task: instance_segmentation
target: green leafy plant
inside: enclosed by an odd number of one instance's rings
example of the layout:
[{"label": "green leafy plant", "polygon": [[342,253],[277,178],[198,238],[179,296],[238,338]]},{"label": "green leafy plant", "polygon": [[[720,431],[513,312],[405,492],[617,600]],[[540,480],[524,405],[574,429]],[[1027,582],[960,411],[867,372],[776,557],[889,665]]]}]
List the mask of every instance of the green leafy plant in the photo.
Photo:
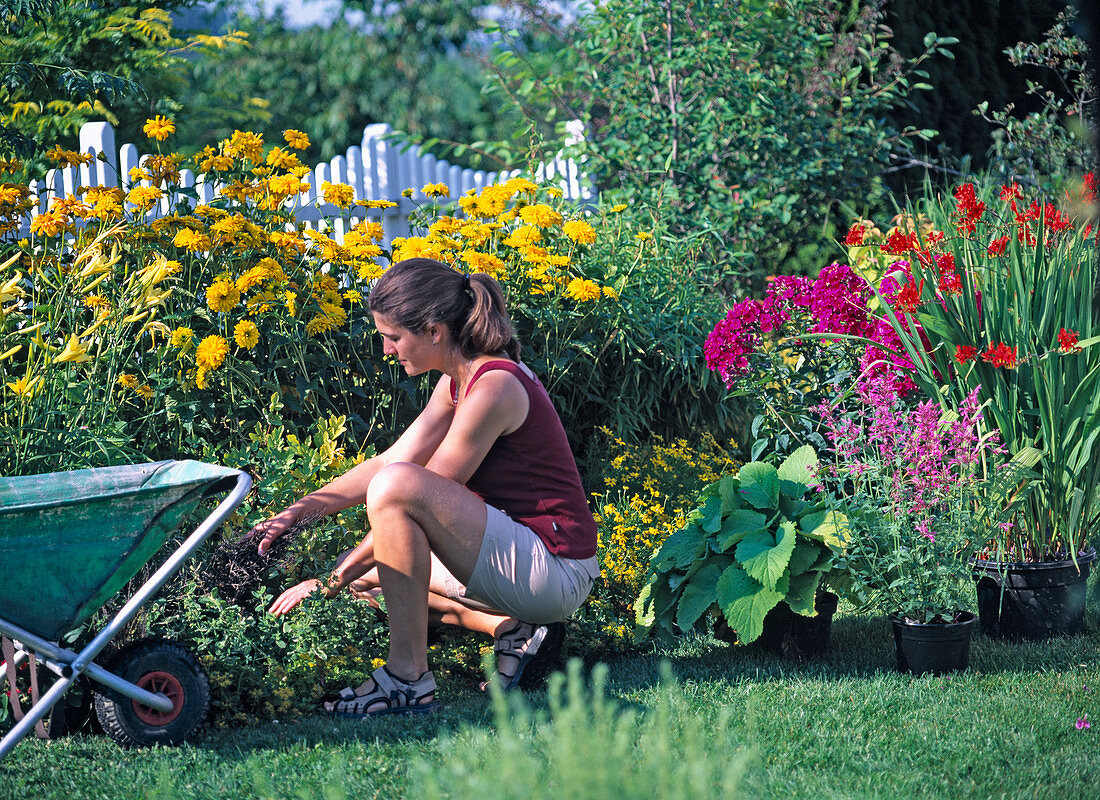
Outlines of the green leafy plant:
[{"label": "green leafy plant", "polygon": [[818,460],[813,448],[804,444],[778,467],[762,462],[751,462],[702,490],[697,508],[688,515],[685,526],[667,539],[650,564],[651,577],[636,601],[636,618],[641,636],[705,629],[708,615],[721,615],[743,644],[759,638],[767,612],[782,602],[803,616],[814,616],[816,595],[834,570],[835,560],[844,547],[843,520],[815,491]]},{"label": "green leafy plant", "polygon": [[1096,233],[1084,213],[1077,219],[1070,208],[1092,205],[1096,198],[1096,177],[1089,173],[1065,210],[1041,197],[1028,197],[1019,184],[981,188],[969,183],[956,187],[953,199],[931,197],[909,215],[924,222],[863,243],[883,263],[891,260],[900,291],[882,319],[896,332],[899,352],[913,365],[912,376],[927,397],[941,398],[945,408],[957,408],[975,388],[1010,455],[1034,448],[1043,452],[1031,493],[1007,528],[989,530],[989,557],[1002,561],[1034,562],[1077,558],[1091,543],[1100,520],[1096,506],[1100,467],[1100,316],[1094,300],[1098,275]]}]

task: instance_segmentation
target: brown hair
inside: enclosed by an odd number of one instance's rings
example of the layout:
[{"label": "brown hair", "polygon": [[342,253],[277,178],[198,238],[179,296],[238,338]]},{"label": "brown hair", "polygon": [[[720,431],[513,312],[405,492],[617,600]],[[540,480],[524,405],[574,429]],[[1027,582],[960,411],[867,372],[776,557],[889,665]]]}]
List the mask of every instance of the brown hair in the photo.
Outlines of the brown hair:
[{"label": "brown hair", "polygon": [[431,325],[441,323],[446,325],[465,358],[473,358],[479,355],[505,352],[514,362],[519,360],[520,346],[505,307],[503,292],[495,279],[483,273],[461,274],[438,260],[426,258],[411,258],[399,262],[388,268],[376,282],[369,295],[370,312],[384,315],[400,326],[416,334],[421,334]]}]

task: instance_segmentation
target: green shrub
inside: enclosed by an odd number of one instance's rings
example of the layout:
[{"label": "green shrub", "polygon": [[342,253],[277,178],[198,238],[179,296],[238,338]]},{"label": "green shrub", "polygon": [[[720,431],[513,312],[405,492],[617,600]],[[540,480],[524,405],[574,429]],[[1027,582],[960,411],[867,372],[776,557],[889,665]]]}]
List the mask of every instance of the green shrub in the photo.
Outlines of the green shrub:
[{"label": "green shrub", "polygon": [[600,664],[593,671],[591,688],[586,688],[578,660],[568,664],[568,676],[558,673],[551,677],[548,714],[533,713],[516,697],[510,704],[498,689],[494,691],[495,732],[466,728],[438,749],[447,756],[442,762],[422,760],[412,765],[409,796],[477,800],[484,798],[525,800],[548,793],[571,800],[642,799],[683,800],[711,797],[735,798],[748,757],[744,746],[735,738],[728,707],[721,710],[715,720],[700,716],[664,668],[668,687],[660,693],[655,709],[644,715],[621,708],[606,697],[607,666]]}]

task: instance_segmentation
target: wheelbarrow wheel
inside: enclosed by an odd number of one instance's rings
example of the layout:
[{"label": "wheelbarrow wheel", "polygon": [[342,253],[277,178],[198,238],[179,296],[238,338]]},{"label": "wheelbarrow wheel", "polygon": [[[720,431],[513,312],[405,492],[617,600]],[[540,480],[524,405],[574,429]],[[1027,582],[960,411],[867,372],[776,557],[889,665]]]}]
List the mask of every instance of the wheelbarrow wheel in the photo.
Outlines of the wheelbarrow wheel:
[{"label": "wheelbarrow wheel", "polygon": [[119,651],[104,667],[119,677],[153,693],[163,693],[174,702],[169,712],[160,712],[106,688],[95,694],[96,716],[105,733],[121,745],[128,747],[181,743],[196,733],[206,721],[210,699],[209,683],[203,668],[186,648],[163,639],[148,639],[131,644]]}]

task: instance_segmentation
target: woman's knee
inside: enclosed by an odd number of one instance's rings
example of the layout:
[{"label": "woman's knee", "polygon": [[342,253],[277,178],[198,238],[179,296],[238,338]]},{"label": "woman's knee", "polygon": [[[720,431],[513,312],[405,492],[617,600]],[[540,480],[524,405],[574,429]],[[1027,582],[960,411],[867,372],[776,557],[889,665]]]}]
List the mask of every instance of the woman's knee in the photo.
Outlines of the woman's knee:
[{"label": "woman's knee", "polygon": [[366,504],[369,516],[389,510],[400,510],[409,511],[415,506],[417,499],[423,495],[423,488],[425,468],[411,463],[399,462],[385,466],[371,481],[367,491]]}]

